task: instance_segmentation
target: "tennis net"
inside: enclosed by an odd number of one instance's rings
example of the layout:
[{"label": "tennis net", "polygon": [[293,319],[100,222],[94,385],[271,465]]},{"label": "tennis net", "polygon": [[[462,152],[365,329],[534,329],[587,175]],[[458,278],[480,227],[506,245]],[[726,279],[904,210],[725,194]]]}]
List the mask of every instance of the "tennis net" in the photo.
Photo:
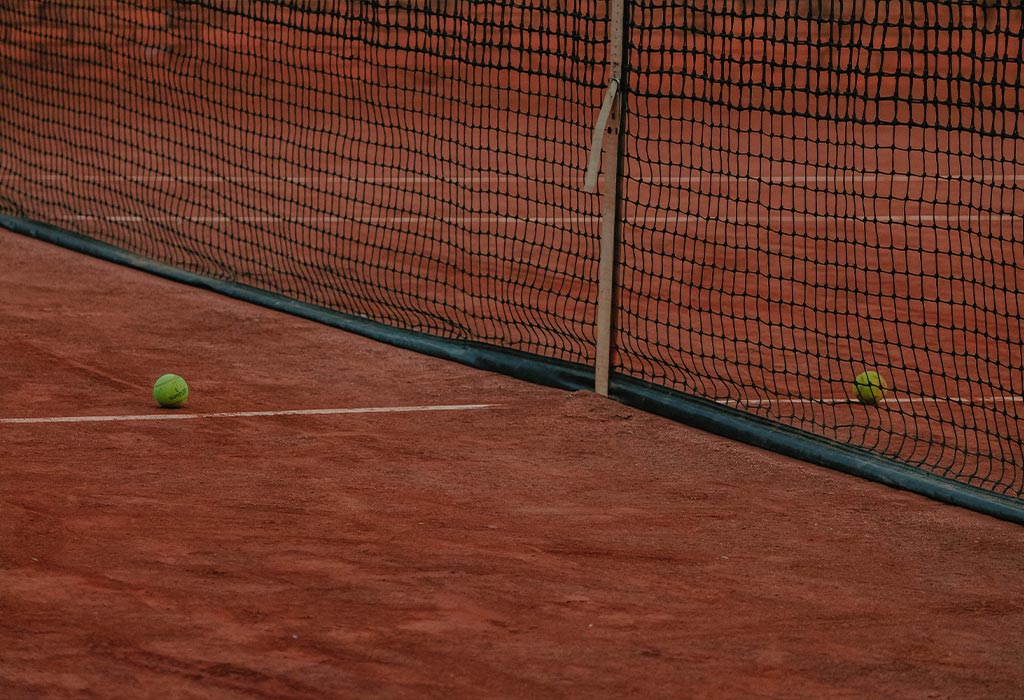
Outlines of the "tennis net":
[{"label": "tennis net", "polygon": [[[1021,349],[1024,264],[1024,106],[1021,11],[1010,2],[767,0],[625,1],[621,26],[599,0],[487,2],[464,0],[248,0],[27,2],[0,3],[0,210],[6,221],[41,222],[177,268],[394,328],[581,369],[594,366],[602,199],[581,186],[610,73],[610,46],[621,31],[623,108],[612,341],[612,386],[639,386],[808,440],[986,495],[1024,515],[1024,366]],[[850,400],[853,376],[876,368],[891,387],[880,407]]]}]

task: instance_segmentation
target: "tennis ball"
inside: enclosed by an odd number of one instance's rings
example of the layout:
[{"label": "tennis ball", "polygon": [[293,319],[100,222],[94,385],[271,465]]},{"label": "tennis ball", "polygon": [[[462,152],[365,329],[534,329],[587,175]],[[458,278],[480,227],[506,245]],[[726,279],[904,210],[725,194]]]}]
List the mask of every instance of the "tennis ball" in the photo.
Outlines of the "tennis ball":
[{"label": "tennis ball", "polygon": [[159,405],[163,407],[179,407],[185,404],[187,400],[189,392],[187,384],[183,378],[175,374],[165,374],[156,380],[153,389],[153,395]]},{"label": "tennis ball", "polygon": [[862,403],[872,405],[876,404],[883,399],[889,387],[883,377],[876,371],[866,371],[857,375],[854,380],[853,388],[856,399]]}]

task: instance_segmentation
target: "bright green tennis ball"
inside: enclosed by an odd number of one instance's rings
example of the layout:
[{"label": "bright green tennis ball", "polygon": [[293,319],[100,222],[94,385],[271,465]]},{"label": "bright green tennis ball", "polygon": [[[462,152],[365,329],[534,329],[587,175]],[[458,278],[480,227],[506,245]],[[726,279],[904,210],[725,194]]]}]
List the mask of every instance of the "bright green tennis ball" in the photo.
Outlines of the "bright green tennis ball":
[{"label": "bright green tennis ball", "polygon": [[187,400],[189,392],[187,384],[183,378],[175,374],[165,374],[156,380],[153,389],[153,395],[159,405],[163,407],[179,407],[185,404]]},{"label": "bright green tennis ball", "polygon": [[853,387],[855,396],[857,400],[865,404],[874,405],[883,399],[889,387],[884,378],[877,371],[865,371],[855,377]]}]

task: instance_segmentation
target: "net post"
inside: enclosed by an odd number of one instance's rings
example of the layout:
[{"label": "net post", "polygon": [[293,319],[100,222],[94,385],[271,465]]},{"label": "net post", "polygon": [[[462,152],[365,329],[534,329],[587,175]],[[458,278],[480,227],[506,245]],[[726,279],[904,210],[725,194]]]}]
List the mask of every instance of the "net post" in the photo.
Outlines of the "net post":
[{"label": "net post", "polygon": [[608,396],[615,317],[615,280],[616,254],[621,232],[620,170],[622,157],[622,137],[621,124],[624,113],[624,97],[622,88],[622,67],[625,25],[625,0],[609,0],[609,87],[596,130],[586,185],[590,191],[596,189],[596,152],[601,142],[605,143],[601,165],[604,175],[602,191],[598,281],[596,354],[595,352],[595,393]]}]

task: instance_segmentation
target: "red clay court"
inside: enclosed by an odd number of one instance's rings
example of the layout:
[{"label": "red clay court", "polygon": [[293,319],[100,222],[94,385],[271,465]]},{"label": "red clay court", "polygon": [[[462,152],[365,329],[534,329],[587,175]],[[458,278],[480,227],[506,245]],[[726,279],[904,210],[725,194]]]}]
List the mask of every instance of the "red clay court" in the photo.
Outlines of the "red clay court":
[{"label": "red clay court", "polygon": [[[1024,112],[1021,10],[1001,1],[976,9],[923,0],[834,3],[800,0],[476,2],[8,0],[0,7],[0,699],[76,698],[623,698],[990,699],[1024,698],[1024,422]],[[170,371],[186,377],[192,392],[186,407],[162,411],[151,397],[153,380]],[[850,399],[851,377],[873,366],[892,384],[879,406]],[[658,412],[779,451],[769,452],[689,427]],[[600,158],[601,192],[584,191],[584,174]]]},{"label": "red clay court", "polygon": [[[547,389],[385,346],[330,328],[4,233],[0,237],[5,272],[0,278],[0,351],[5,399],[0,421],[0,510],[0,696],[7,698],[302,698],[391,697],[1012,698],[1024,691],[1024,596],[1019,579],[1024,539],[1020,526],[710,436],[590,394]],[[188,377],[194,395],[179,415],[488,404],[473,410],[59,423],[58,416],[169,416],[151,402],[151,382],[166,369]]]}]

